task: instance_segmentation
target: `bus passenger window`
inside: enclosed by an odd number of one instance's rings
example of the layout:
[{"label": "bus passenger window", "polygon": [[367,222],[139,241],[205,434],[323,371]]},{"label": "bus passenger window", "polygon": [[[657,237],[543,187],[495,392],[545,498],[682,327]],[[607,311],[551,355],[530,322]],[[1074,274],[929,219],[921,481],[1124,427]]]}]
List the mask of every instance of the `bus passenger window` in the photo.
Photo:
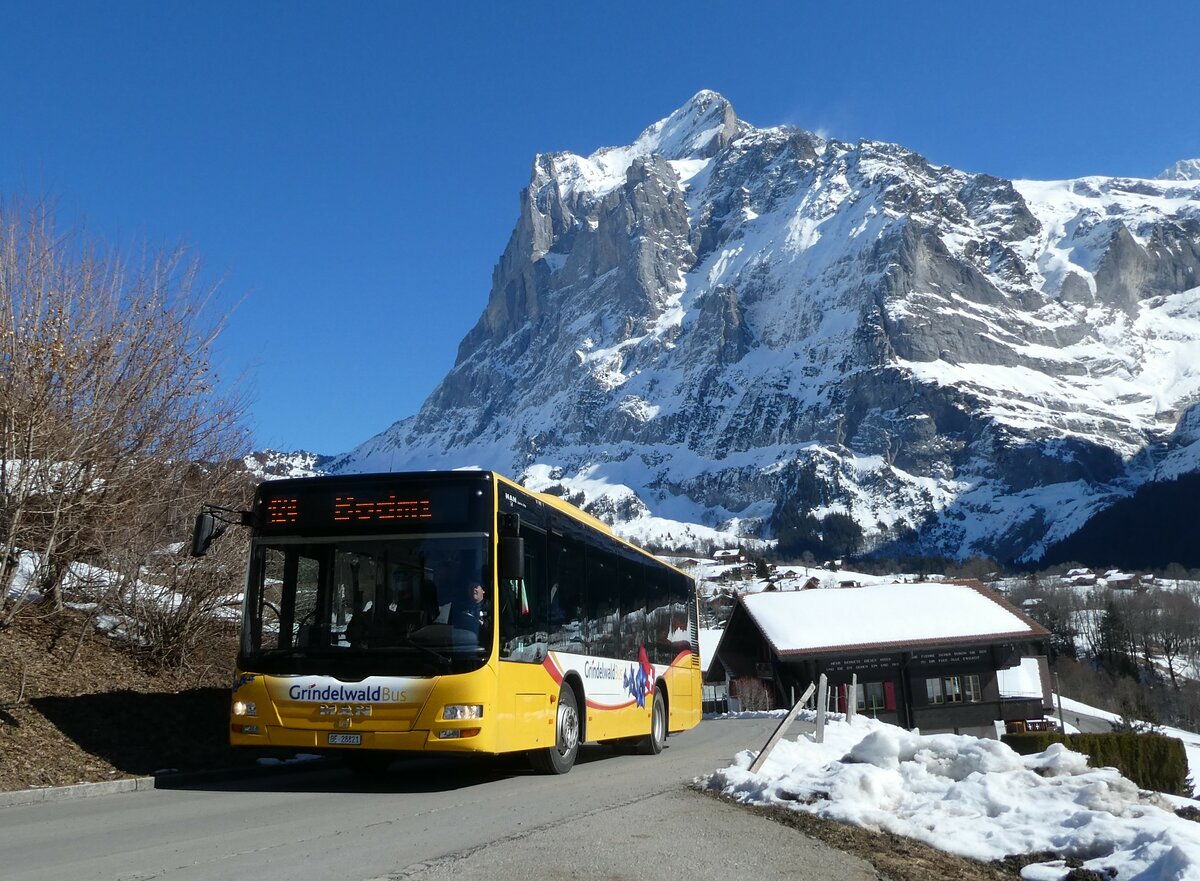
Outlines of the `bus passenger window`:
[{"label": "bus passenger window", "polygon": [[621,623],[618,603],[619,577],[618,558],[608,551],[595,548],[587,548],[587,576],[584,632],[587,654],[594,656],[623,657],[621,649]]},{"label": "bus passenger window", "polygon": [[583,601],[582,589],[584,581],[583,558],[583,547],[579,542],[563,536],[551,538],[548,609],[549,648],[556,651],[584,653],[584,646],[581,622]]},{"label": "bus passenger window", "polygon": [[519,581],[501,579],[499,586],[499,610],[497,616],[500,628],[500,653],[502,658],[539,663],[544,659],[547,648],[547,588],[546,584],[547,550],[546,534],[523,527],[521,531],[525,550],[524,579]]},{"label": "bus passenger window", "polygon": [[677,652],[671,639],[678,632],[687,633],[687,617],[686,606],[680,604],[678,610],[669,589],[668,582],[668,573],[656,571],[649,574],[647,603],[648,625],[646,648],[649,656],[653,662],[663,664],[671,663]]},{"label": "bus passenger window", "polygon": [[621,617],[621,636],[619,657],[630,658],[638,657],[639,650],[643,645],[649,653],[652,649],[651,640],[647,633],[646,604],[640,569],[635,562],[621,557],[617,576],[618,604]]}]

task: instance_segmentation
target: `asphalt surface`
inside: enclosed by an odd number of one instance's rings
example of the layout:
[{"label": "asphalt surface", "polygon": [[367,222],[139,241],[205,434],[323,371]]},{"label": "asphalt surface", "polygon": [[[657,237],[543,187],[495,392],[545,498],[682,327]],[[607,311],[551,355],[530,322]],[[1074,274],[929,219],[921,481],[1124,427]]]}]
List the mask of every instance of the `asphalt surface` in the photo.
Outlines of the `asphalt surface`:
[{"label": "asphalt surface", "polygon": [[[1110,721],[1071,710],[1064,709],[1062,716],[1066,723],[1073,726],[1082,733],[1108,733],[1114,730],[1114,726]],[[1060,714],[1056,706],[1051,718],[1060,719]]]},{"label": "asphalt surface", "polygon": [[689,790],[692,779],[728,764],[738,750],[761,748],[778,721],[771,719],[706,720],[694,730],[672,737],[660,756],[635,756],[598,746],[584,746],[575,769],[561,777],[539,776],[515,759],[479,761],[402,760],[388,772],[365,781],[340,768],[223,781],[183,783],[180,788],[143,790],[90,798],[60,799],[0,808],[0,877],[7,881],[148,881],[220,881],[242,877],[265,881],[416,879],[637,879],[641,881],[727,881],[731,878],[861,881],[877,878],[871,866],[761,817]]}]

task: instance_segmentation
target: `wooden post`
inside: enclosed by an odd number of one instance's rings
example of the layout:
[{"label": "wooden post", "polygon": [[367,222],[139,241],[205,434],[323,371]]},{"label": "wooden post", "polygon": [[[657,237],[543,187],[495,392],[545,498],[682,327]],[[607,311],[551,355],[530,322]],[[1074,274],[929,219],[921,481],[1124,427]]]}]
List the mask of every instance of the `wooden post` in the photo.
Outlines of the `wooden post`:
[{"label": "wooden post", "polygon": [[851,722],[856,714],[857,708],[857,674],[853,673],[851,682],[847,696],[847,703],[846,712],[847,722]]},{"label": "wooden post", "polygon": [[750,767],[751,773],[757,773],[770,753],[782,738],[786,729],[794,719],[800,709],[808,700],[815,690],[815,685],[810,683],[799,700],[793,706],[764,746]]},{"label": "wooden post", "polygon": [[1060,723],[1060,730],[1063,735],[1066,735],[1065,720],[1063,713],[1061,695],[1061,688],[1059,684],[1058,672],[1054,671],[1054,690],[1057,701],[1058,712]]},{"label": "wooden post", "polygon": [[818,700],[816,712],[816,734],[815,739],[817,743],[823,743],[824,733],[825,719],[828,703],[827,677],[823,672],[819,678],[819,683],[817,691],[818,696]]}]

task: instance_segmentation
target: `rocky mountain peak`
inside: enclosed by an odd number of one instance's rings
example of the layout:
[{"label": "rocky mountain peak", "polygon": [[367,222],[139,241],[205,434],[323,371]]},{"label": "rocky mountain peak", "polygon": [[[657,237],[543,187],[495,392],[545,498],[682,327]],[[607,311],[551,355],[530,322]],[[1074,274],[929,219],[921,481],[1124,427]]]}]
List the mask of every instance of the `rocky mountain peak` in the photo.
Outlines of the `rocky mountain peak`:
[{"label": "rocky mountain peak", "polygon": [[638,153],[659,155],[668,160],[707,159],[713,156],[739,133],[738,119],[730,102],[718,93],[702,89],[682,106],[667,117],[644,130],[633,146]]},{"label": "rocky mountain peak", "polygon": [[795,128],[753,128],[716,92],[701,92],[624,147],[536,156],[515,229],[496,267],[484,314],[461,344],[456,365],[417,413],[335,462],[340,470],[480,466],[514,474],[533,488],[573,497],[635,538],[675,544],[736,534],[793,539],[834,514],[858,524],[862,549],[1028,559],[1139,484],[1200,469],[1200,379],[1193,366],[1200,343],[1200,182],[1095,178],[1067,181],[1010,181],[932,164],[911,149],[872,141],[828,142]]},{"label": "rocky mountain peak", "polygon": [[1200,181],[1200,158],[1181,160],[1159,174],[1157,179],[1179,181]]}]

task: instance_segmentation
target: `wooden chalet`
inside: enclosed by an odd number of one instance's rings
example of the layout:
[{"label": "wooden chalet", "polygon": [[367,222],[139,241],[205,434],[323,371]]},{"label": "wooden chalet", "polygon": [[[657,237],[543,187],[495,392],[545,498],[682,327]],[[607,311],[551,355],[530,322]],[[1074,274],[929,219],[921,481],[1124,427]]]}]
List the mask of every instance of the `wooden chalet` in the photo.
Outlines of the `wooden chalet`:
[{"label": "wooden chalet", "polygon": [[[786,707],[824,672],[837,697],[829,709],[842,712],[853,698],[859,711],[903,727],[995,737],[996,722],[1042,719],[1052,709],[1047,659],[1049,632],[979,582],[922,582],[913,584],[877,584],[845,589],[827,589],[749,594],[739,598],[715,652],[705,681],[727,683],[731,699],[736,699],[738,682],[748,677],[765,685],[774,707]],[[1004,686],[1018,672],[1023,686],[1016,690]],[[857,694],[848,693],[854,675],[857,679]]]}]

